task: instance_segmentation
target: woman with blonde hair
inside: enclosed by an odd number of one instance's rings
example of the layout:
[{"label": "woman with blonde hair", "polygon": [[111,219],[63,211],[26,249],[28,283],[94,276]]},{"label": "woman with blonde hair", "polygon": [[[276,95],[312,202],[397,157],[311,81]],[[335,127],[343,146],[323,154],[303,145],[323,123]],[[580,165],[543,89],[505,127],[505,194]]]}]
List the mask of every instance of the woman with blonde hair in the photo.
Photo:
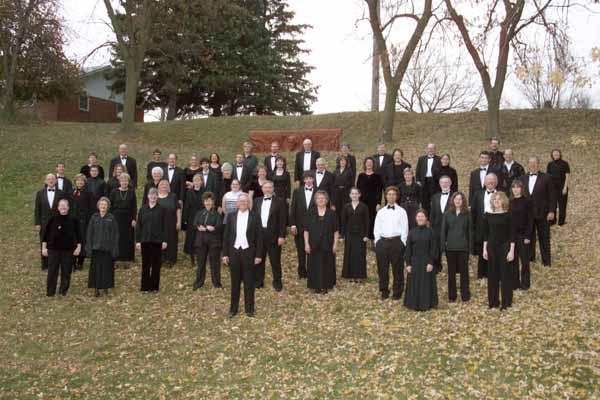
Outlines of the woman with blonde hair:
[{"label": "woman with blonde hair", "polygon": [[[488,261],[488,302],[490,308],[497,308],[506,309],[512,305],[514,283],[511,264],[514,260],[515,244],[515,239],[514,226],[511,220],[511,216],[508,211],[509,207],[509,201],[505,193],[501,192],[495,192],[490,197],[490,208],[491,212],[486,213],[484,217],[483,236],[484,234],[483,253],[483,258]],[[500,301],[499,294],[501,294],[501,303]]]},{"label": "woman with blonde hair", "polygon": [[86,240],[86,252],[91,258],[91,264],[88,279],[88,288],[95,288],[95,297],[98,297],[101,289],[104,289],[106,295],[108,295],[108,290],[114,287],[114,260],[118,257],[119,243],[119,228],[116,220],[113,215],[109,213],[110,205],[110,200],[103,196],[98,201],[96,205],[98,210],[92,217],[88,226]]}]

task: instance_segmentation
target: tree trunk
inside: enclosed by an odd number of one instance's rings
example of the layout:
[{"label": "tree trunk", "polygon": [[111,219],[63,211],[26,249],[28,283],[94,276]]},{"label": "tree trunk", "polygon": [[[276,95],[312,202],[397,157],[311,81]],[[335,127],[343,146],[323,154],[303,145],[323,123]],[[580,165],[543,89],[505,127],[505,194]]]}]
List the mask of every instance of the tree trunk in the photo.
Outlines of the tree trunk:
[{"label": "tree trunk", "polygon": [[14,100],[15,102],[14,94],[15,78],[10,69],[8,75],[6,79],[6,86],[2,95],[3,112],[4,116],[8,119],[13,119],[15,116],[15,111]]},{"label": "tree trunk", "polygon": [[125,60],[126,72],[126,83],[121,127],[122,133],[133,133],[134,129],[136,106],[138,83],[138,73],[135,61],[133,60]]},{"label": "tree trunk", "polygon": [[177,114],[177,97],[176,93],[172,93],[169,95],[168,110],[167,115],[166,117],[167,121],[171,121],[175,119]]},{"label": "tree trunk", "polygon": [[393,139],[393,132],[394,122],[396,110],[396,102],[397,100],[399,87],[393,84],[393,87],[387,90],[386,89],[385,106],[383,116],[383,127],[382,140],[386,142],[391,142]]},{"label": "tree trunk", "polygon": [[[372,67],[371,108],[371,112],[379,112],[380,90],[380,55],[378,46],[377,41],[375,37],[373,37],[372,62]],[[379,16],[380,4],[379,0],[376,0],[377,4],[378,14]]]},{"label": "tree trunk", "polygon": [[487,98],[488,102],[487,123],[487,138],[500,138],[500,130],[499,126],[500,114],[500,96],[493,89],[492,92]]}]

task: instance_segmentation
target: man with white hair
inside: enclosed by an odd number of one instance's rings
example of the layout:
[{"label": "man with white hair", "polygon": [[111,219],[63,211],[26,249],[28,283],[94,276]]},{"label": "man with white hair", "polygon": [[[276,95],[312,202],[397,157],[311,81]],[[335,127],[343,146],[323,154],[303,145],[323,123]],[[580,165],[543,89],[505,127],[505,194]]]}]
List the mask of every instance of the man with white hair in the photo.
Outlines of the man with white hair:
[{"label": "man with white hair", "polygon": [[[65,193],[57,188],[57,177],[53,174],[47,174],[45,178],[45,186],[36,193],[34,215],[35,226],[40,238],[40,254],[42,248],[41,244],[43,234],[50,218],[58,214],[58,204],[61,199],[65,198]],[[48,257],[41,254],[41,270],[48,270]]]},{"label": "man with white hair", "polygon": [[491,199],[491,195],[496,192],[498,183],[498,176],[494,173],[488,173],[484,178],[484,189],[473,193],[473,200],[471,207],[473,230],[473,239],[474,243],[473,250],[473,255],[478,255],[478,260],[477,279],[487,278],[487,262],[483,257],[484,229],[484,220],[485,214],[492,212]]},{"label": "man with white hair", "polygon": [[316,162],[319,157],[320,159],[320,152],[312,150],[312,139],[306,138],[303,142],[303,151],[297,152],[295,160],[295,173],[294,178],[296,183],[296,187],[300,186],[300,184],[303,179],[305,172],[310,171],[316,171]]},{"label": "man with white hair", "polygon": [[320,190],[327,192],[329,199],[329,203],[334,209],[333,204],[335,204],[335,189],[334,191],[335,183],[335,178],[333,174],[326,169],[326,160],[323,158],[318,158],[316,161],[316,167],[315,180],[314,184],[318,192]]},{"label": "man with white hair", "polygon": [[126,144],[121,144],[118,150],[119,154],[116,158],[111,159],[109,167],[109,177],[113,177],[113,172],[116,165],[121,164],[124,168],[124,172],[128,173],[131,179],[131,183],[135,189],[137,186],[137,164],[136,160],[128,155],[128,148]]}]

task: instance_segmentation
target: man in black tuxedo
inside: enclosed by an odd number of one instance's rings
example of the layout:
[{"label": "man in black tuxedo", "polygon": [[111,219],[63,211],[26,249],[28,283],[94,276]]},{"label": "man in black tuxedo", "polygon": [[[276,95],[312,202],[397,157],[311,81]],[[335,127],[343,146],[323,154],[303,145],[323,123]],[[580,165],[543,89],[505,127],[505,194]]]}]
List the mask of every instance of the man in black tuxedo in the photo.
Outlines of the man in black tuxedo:
[{"label": "man in black tuxedo", "polygon": [[523,166],[514,160],[513,151],[510,149],[506,149],[504,152],[504,160],[502,164],[501,171],[501,175],[503,176],[502,189],[510,198],[511,190],[511,186],[514,180],[519,178],[525,174]]},{"label": "man in black tuxedo", "polygon": [[316,190],[322,190],[328,193],[329,199],[329,204],[335,211],[334,203],[335,205],[335,193],[334,189],[335,185],[335,178],[333,174],[326,169],[326,162],[324,158],[319,158],[316,162],[315,182],[314,183]]},{"label": "man in black tuxedo", "polygon": [[73,187],[72,183],[69,179],[65,177],[65,162],[58,162],[56,165],[56,174],[57,182],[56,187],[66,195],[71,194]]},{"label": "man in black tuxedo", "polygon": [[280,147],[279,143],[275,141],[271,143],[271,154],[265,156],[264,161],[264,166],[266,167],[268,176],[276,169],[276,162],[277,158],[281,157],[280,152],[279,154],[280,148]]},{"label": "man in black tuxedo", "polygon": [[488,173],[484,179],[484,189],[476,192],[474,195],[473,203],[471,203],[471,212],[473,228],[473,240],[474,244],[473,249],[473,255],[478,256],[478,260],[477,279],[482,279],[487,276],[487,262],[483,257],[484,229],[484,219],[485,213],[489,213],[492,211],[491,206],[491,195],[496,192],[497,189],[498,179],[495,173]]},{"label": "man in black tuxedo", "polygon": [[256,214],[260,216],[263,239],[263,251],[258,255],[261,259],[261,263],[256,266],[256,288],[264,288],[264,283],[266,256],[268,255],[272,270],[273,280],[273,287],[278,292],[282,290],[281,250],[285,241],[287,217],[287,205],[284,199],[279,198],[273,194],[274,186],[271,181],[267,181],[261,186],[264,196],[258,198],[253,201],[253,209]]},{"label": "man in black tuxedo", "polygon": [[180,205],[180,207],[183,207],[183,201],[185,198],[185,185],[186,179],[184,170],[177,166],[177,155],[174,153],[169,153],[168,158],[167,174],[162,179],[167,179],[170,185],[170,191],[176,195]]},{"label": "man in black tuxedo", "polygon": [[65,193],[57,188],[57,177],[53,174],[47,174],[45,180],[45,187],[40,190],[36,193],[34,213],[34,221],[36,229],[39,235],[40,243],[41,267],[42,270],[48,270],[48,258],[43,256],[41,253],[42,247],[42,236],[51,217],[58,214],[58,204],[61,199],[65,198]]},{"label": "man in black tuxedo", "polygon": [[490,148],[489,152],[490,156],[490,163],[495,170],[497,171],[501,169],[503,164],[505,160],[503,154],[503,152],[499,150],[499,139],[492,137],[490,140],[489,148]]},{"label": "man in black tuxedo", "polygon": [[215,200],[220,198],[219,190],[220,184],[219,179],[215,172],[210,169],[210,163],[208,158],[202,158],[200,163],[201,165],[201,173],[203,177],[203,180],[205,191],[213,193]]},{"label": "man in black tuxedo", "polygon": [[223,263],[230,266],[231,284],[231,302],[228,317],[233,318],[238,312],[242,281],[244,286],[244,301],[246,316],[254,317],[255,271],[255,266],[260,264],[262,260],[260,256],[263,251],[263,241],[261,227],[261,217],[249,209],[250,199],[248,194],[244,193],[239,196],[237,203],[238,211],[228,215],[228,220],[225,226],[223,248]]},{"label": "man in black tuxedo", "polygon": [[392,155],[386,152],[386,146],[383,142],[377,145],[377,153],[372,156],[375,162],[374,170],[383,177],[384,172],[387,166],[392,163]]},{"label": "man in black tuxedo", "polygon": [[233,166],[233,179],[236,179],[240,182],[242,191],[247,193],[249,191],[253,176],[252,170],[244,163],[244,156],[241,154],[236,154],[235,158],[235,162]]},{"label": "man in black tuxedo", "polygon": [[549,267],[551,263],[550,223],[554,218],[554,213],[552,207],[555,202],[555,193],[553,189],[551,179],[547,174],[543,173],[539,170],[539,159],[536,157],[530,157],[528,161],[528,173],[519,178],[524,186],[526,192],[529,196],[532,204],[533,214],[533,226],[531,242],[531,261],[535,261],[535,253],[536,233],[539,238],[539,246],[543,265]]},{"label": "man in black tuxedo", "polygon": [[113,171],[116,165],[121,164],[124,168],[124,172],[126,172],[130,175],[132,187],[137,188],[137,179],[138,173],[137,168],[137,164],[136,160],[132,157],[128,156],[128,146],[122,143],[119,147],[119,155],[111,160],[109,166],[109,177],[113,177]]},{"label": "man in black tuxedo", "polygon": [[304,230],[307,225],[309,213],[314,206],[314,196],[316,192],[314,185],[314,175],[311,171],[304,172],[304,185],[297,188],[293,191],[289,219],[291,233],[294,237],[297,252],[298,262],[298,273],[300,279],[307,278],[307,271],[304,235]]},{"label": "man in black tuxedo", "polygon": [[311,139],[306,138],[303,142],[303,146],[304,150],[296,153],[295,164],[295,172],[294,176],[296,187],[300,186],[300,183],[304,176],[304,173],[308,171],[316,171],[316,161],[320,156],[320,152],[312,150],[312,143]]},{"label": "man in black tuxedo", "polygon": [[436,153],[436,147],[434,143],[429,143],[426,148],[426,154],[420,157],[419,158],[417,163],[415,176],[417,181],[421,186],[422,194],[422,203],[425,209],[430,212],[429,205],[430,207],[432,195],[436,192],[437,187],[437,183],[435,179],[435,175],[441,166],[441,158]]},{"label": "man in black tuxedo", "polygon": [[97,166],[98,170],[98,177],[103,180],[104,180],[105,176],[104,170],[102,166],[98,164],[97,155],[95,152],[90,152],[88,155],[88,162],[87,164],[82,166],[79,172],[83,174],[87,177],[85,178],[90,178],[90,168],[93,166]]},{"label": "man in black tuxedo", "polygon": [[349,168],[352,172],[352,176],[351,180],[353,185],[356,179],[357,173],[356,157],[350,153],[350,145],[346,143],[342,143],[340,147],[340,155],[336,159],[335,168],[339,170],[340,164],[340,157],[345,156],[348,162],[347,168]]},{"label": "man in black tuxedo", "polygon": [[437,245],[436,248],[436,257],[434,261],[434,266],[436,271],[439,272],[442,270],[440,246],[440,241],[443,218],[444,214],[450,205],[450,198],[452,194],[451,190],[452,180],[447,176],[442,176],[439,181],[439,184],[441,188],[441,192],[436,193],[431,197],[430,212],[430,219],[431,225]]},{"label": "man in black tuxedo", "polygon": [[490,163],[491,157],[488,151],[481,151],[479,155],[479,167],[474,170],[470,173],[469,190],[469,205],[473,205],[475,194],[480,191],[483,191],[485,187],[485,177],[491,173],[495,173],[495,170],[491,167]]}]

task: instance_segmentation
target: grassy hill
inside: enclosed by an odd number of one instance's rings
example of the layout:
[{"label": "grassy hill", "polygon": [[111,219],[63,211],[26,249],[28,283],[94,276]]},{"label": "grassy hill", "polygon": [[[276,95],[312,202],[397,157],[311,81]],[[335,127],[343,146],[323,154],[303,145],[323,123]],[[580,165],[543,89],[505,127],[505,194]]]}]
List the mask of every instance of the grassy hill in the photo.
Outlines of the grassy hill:
[{"label": "grassy hill", "polygon": [[[369,279],[365,285],[340,282],[338,289],[326,296],[314,296],[296,279],[293,243],[286,243],[284,254],[284,291],[278,294],[269,288],[257,292],[257,318],[227,321],[228,289],[191,291],[194,270],[187,259],[163,273],[161,294],[150,296],[139,294],[139,267],[117,271],[115,292],[107,299],[94,299],[87,288],[87,271],[74,273],[67,298],[45,298],[45,275],[38,270],[38,240],[33,227],[33,200],[45,173],[52,171],[56,160],[66,161],[68,175],[74,175],[93,149],[105,167],[121,141],[129,144],[131,153],[143,166],[154,148],[178,152],[183,165],[191,154],[204,155],[215,150],[229,161],[252,129],[344,128],[344,138],[359,158],[372,153],[378,138],[378,118],[370,113],[347,113],[299,117],[240,117],[143,124],[135,136],[120,136],[115,125],[58,123],[0,126],[0,226],[0,389],[0,399],[55,398],[143,399],[166,398],[417,398],[592,398],[600,396],[600,300],[598,200],[597,172],[600,168],[600,111],[590,111],[507,111],[503,113],[503,148],[514,148],[519,162],[534,154],[547,161],[551,147],[561,148],[573,171],[568,225],[552,231],[554,266],[548,270],[534,264],[531,291],[516,294],[514,309],[503,313],[487,310],[486,287],[475,282],[472,263],[472,300],[469,304],[447,304],[446,271],[438,276],[439,310],[422,314],[407,311],[397,302],[378,300],[376,271],[373,254],[369,254]],[[465,191],[468,173],[476,164],[477,153],[486,146],[484,112],[443,115],[398,114],[393,145],[403,148],[406,160],[413,164],[427,142],[436,142],[440,152],[449,152],[459,173],[460,188]],[[229,276],[225,267],[223,281],[228,286]]]}]

